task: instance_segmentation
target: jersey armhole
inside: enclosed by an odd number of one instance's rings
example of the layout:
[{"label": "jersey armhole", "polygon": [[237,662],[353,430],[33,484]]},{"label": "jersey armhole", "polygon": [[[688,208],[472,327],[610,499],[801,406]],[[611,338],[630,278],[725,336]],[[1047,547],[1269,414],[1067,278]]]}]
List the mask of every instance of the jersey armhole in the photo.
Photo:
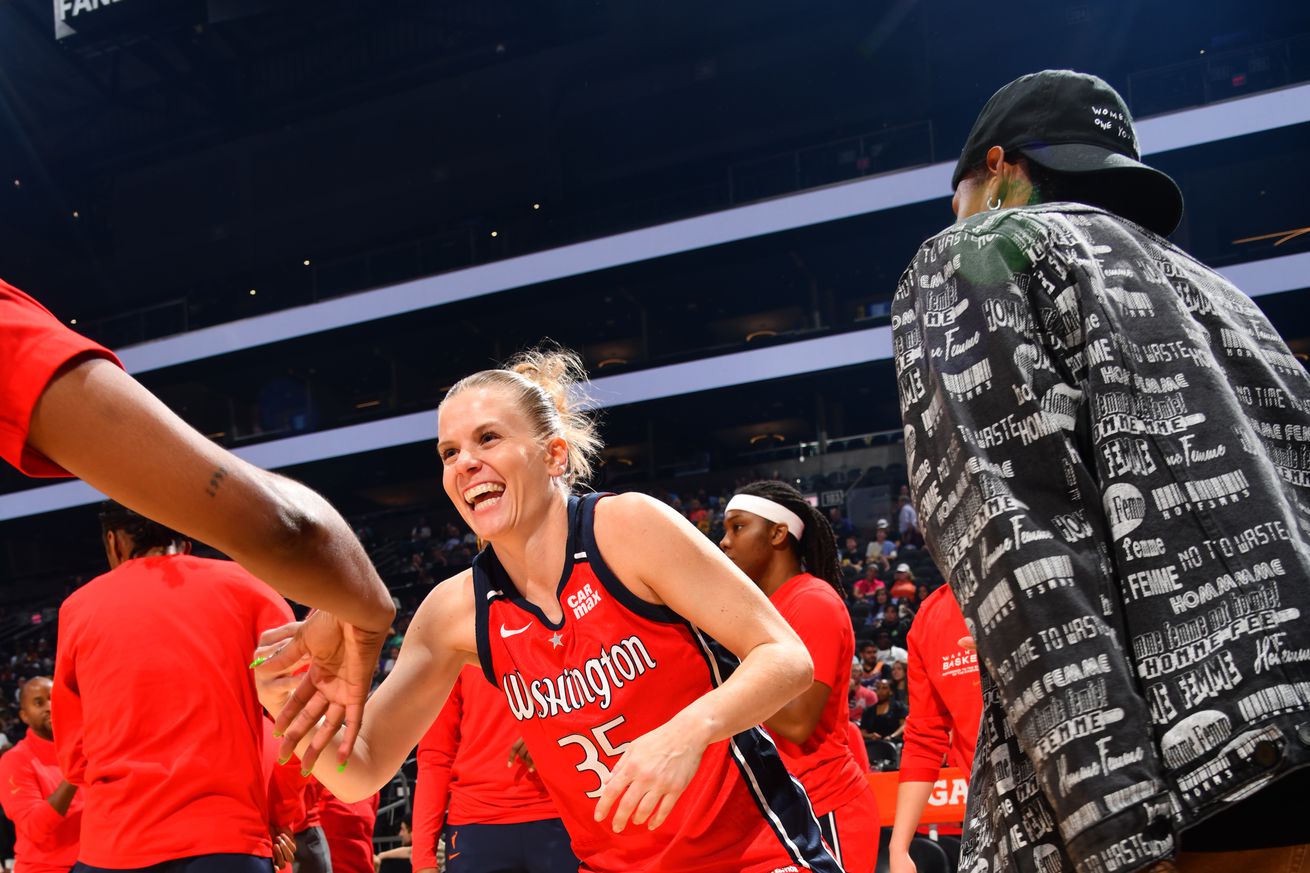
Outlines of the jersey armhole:
[{"label": "jersey armhole", "polygon": [[605,561],[594,536],[595,507],[600,500],[612,495],[611,491],[587,495],[581,499],[582,505],[581,519],[578,541],[593,571],[604,587],[623,607],[640,617],[653,621],[670,624],[686,624],[685,620],[669,607],[650,603],[637,596],[618,578]]}]

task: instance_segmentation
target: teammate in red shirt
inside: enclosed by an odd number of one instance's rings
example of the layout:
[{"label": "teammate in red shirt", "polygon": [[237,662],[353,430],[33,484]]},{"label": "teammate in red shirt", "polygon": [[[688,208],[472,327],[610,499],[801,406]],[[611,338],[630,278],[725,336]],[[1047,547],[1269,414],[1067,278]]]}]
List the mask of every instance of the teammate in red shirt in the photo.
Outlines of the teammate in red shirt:
[{"label": "teammate in red shirt", "polygon": [[896,813],[889,851],[891,873],[914,873],[916,868],[909,855],[909,847],[944,760],[970,774],[978,736],[982,704],[976,651],[961,642],[969,635],[962,614],[949,586],[942,585],[920,604],[907,638],[910,697],[909,715],[904,726]]},{"label": "teammate in red shirt", "polygon": [[[329,788],[346,797],[368,796],[391,777],[434,719],[463,664],[477,663],[505,695],[538,771],[552,794],[585,872],[618,873],[664,870],[691,873],[770,873],[801,869],[835,873],[840,867],[823,844],[817,823],[800,787],[787,774],[768,735],[756,725],[810,686],[813,670],[806,648],[761,592],[684,518],[646,495],[572,497],[570,485],[586,476],[599,440],[569,399],[570,374],[582,369],[575,354],[534,353],[510,369],[478,372],[450,389],[438,413],[444,489],[475,533],[487,543],[472,569],[436,586],[417,612],[394,670],[370,699],[359,743],[342,773],[323,761],[313,771]],[[294,681],[295,653],[274,653],[294,627],[265,635],[260,653],[271,658],[259,671],[262,698],[272,713],[280,710]],[[741,660],[731,664],[711,653],[706,633]],[[296,715],[298,727],[311,729],[313,712]]]},{"label": "teammate in red shirt", "polygon": [[[235,563],[190,557],[190,544],[177,533],[111,503],[100,516],[110,570],[68,597],[61,607],[53,697],[54,742],[62,771],[85,795],[78,869],[134,870],[171,862],[158,873],[267,873],[272,855],[263,754],[264,717],[246,661],[260,632],[292,617],[286,602]],[[151,645],[151,640],[166,640],[164,652]],[[203,617],[204,633],[196,633],[197,617]]]},{"label": "teammate in red shirt", "polygon": [[876,799],[850,745],[847,701],[855,644],[851,620],[839,587],[840,572],[833,531],[824,515],[811,507],[796,489],[780,481],[760,481],[741,488],[726,505],[721,547],[727,556],[758,585],[803,640],[816,668],[811,687],[789,702],[765,722],[789,770],[800,779],[819,818],[829,847],[848,873],[873,873],[877,858],[880,821]]},{"label": "teammate in red shirt", "polygon": [[0,804],[16,830],[15,873],[67,873],[76,862],[83,801],[76,788],[63,778],[56,759],[50,712],[52,680],[46,677],[37,677],[25,682],[20,691],[20,718],[28,727],[26,737],[0,757]]},{"label": "teammate in red shirt", "polygon": [[[309,703],[336,726],[347,719],[358,724],[384,638],[395,612],[390,596],[349,526],[321,497],[300,484],[252,466],[198,434],[126,373],[108,350],[68,329],[32,298],[0,280],[0,457],[30,476],[78,476],[103,493],[156,520],[222,550],[280,592],[304,604],[319,607],[311,626],[330,624],[332,649],[311,649],[313,635],[296,639],[295,649],[313,657],[313,667],[303,679],[307,687],[292,708]],[[348,730],[339,753],[346,753],[355,733]],[[286,739],[292,743],[300,736],[293,730]]]},{"label": "teammate in red shirt", "polygon": [[447,846],[447,873],[577,873],[578,861],[569,847],[569,836],[539,776],[520,758],[509,754],[521,736],[517,725],[507,710],[504,696],[483,678],[477,667],[463,668],[440,715],[418,745],[418,778],[414,795],[414,840],[412,862],[414,873],[435,872],[437,843],[444,822]]},{"label": "teammate in red shirt", "polygon": [[375,828],[380,799],[378,792],[355,802],[346,802],[336,797],[329,791],[324,791],[319,815],[330,853],[332,873],[374,873],[373,833]]},{"label": "teammate in red shirt", "polygon": [[294,873],[331,873],[331,859],[325,835],[322,828],[320,813],[325,802],[326,792],[317,780],[302,775],[299,767],[290,763],[279,768],[295,776],[300,781],[302,817],[292,827],[295,844]]}]

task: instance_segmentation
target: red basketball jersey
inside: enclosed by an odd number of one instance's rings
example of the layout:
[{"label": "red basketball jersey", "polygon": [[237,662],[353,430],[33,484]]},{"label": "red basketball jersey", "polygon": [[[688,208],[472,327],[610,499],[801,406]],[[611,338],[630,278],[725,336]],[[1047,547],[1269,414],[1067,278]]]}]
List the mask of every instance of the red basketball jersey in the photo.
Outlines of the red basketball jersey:
[{"label": "red basketball jersey", "polygon": [[850,747],[847,729],[849,685],[855,646],[852,626],[845,604],[832,585],[808,573],[802,573],[790,579],[771,595],[771,601],[804,642],[814,663],[815,678],[831,689],[819,720],[809,738],[799,745],[779,736],[774,737],[787,768],[802,781],[818,816],[822,816],[872,791]]},{"label": "red basketball jersey", "polygon": [[723,680],[733,666],[703,634],[670,609],[649,604],[633,594],[606,566],[593,536],[594,507],[603,494],[569,499],[570,535],[563,573],[557,591],[564,618],[555,624],[517,592],[488,546],[474,562],[479,657],[488,680],[500,687],[569,833],[584,872],[677,871],[681,873],[774,873],[803,870],[838,873],[841,869],[823,844],[814,814],[801,786],[787,774],[769,736],[758,726],[707,748],[695,776],[667,820],[657,831],[631,824],[620,834],[592,819],[603,779],[632,740],[658,727]]}]

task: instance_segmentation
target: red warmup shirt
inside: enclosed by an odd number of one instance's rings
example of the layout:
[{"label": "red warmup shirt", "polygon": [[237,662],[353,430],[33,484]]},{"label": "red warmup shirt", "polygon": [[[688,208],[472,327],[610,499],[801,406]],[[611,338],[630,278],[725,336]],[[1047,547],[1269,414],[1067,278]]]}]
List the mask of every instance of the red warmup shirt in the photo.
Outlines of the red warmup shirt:
[{"label": "red warmup shirt", "polygon": [[285,765],[286,769],[296,774],[296,778],[300,779],[302,783],[302,800],[303,816],[293,827],[293,833],[298,834],[310,828],[321,828],[320,812],[327,796],[326,789],[313,777],[300,777],[300,769],[297,765],[298,759],[293,757],[290,763]]},{"label": "red warmup shirt", "polygon": [[81,792],[75,794],[65,814],[61,816],[46,800],[63,781],[53,742],[37,737],[30,729],[25,738],[0,758],[0,804],[16,830],[15,873],[67,873],[78,859],[78,840],[84,802]]},{"label": "red warmup shirt", "polygon": [[900,781],[936,781],[944,759],[952,766],[971,772],[979,728],[982,704],[976,653],[961,647],[958,640],[969,634],[961,612],[948,586],[943,585],[924,600],[913,621],[908,637],[909,714],[903,732],[904,742],[900,765]]},{"label": "red warmup shirt", "polygon": [[413,869],[436,867],[436,845],[445,818],[454,825],[475,824],[512,824],[558,818],[559,814],[536,773],[530,773],[520,760],[507,767],[511,746],[520,738],[520,729],[510,715],[503,694],[485,680],[478,667],[466,666],[461,672],[442,711],[418,746],[418,777],[414,797]]},{"label": "red warmup shirt", "polygon": [[848,729],[848,691],[855,645],[852,625],[844,603],[831,584],[808,573],[803,573],[790,579],[770,596],[770,601],[802,639],[814,663],[814,678],[831,689],[811,737],[798,745],[771,731],[786,766],[803,783],[817,816],[823,816],[871,790],[851,750]]},{"label": "red warmup shirt", "polygon": [[34,299],[0,280],[0,456],[29,476],[67,476],[66,471],[26,445],[31,416],[36,403],[56,372],[66,364],[83,358],[100,357],[118,363],[113,354],[96,343],[68,329]]},{"label": "red warmup shirt", "polygon": [[180,555],[131,559],[67,597],[60,610],[52,713],[59,763],[67,778],[86,793],[79,861],[105,868],[145,867],[173,859],[212,853],[271,855],[263,755],[263,716],[248,663],[261,631],[291,621],[292,613],[282,598],[235,563]]},{"label": "red warmup shirt", "polygon": [[345,803],[324,789],[322,806],[319,813],[331,860],[333,873],[374,873],[374,854],[372,841],[380,798],[378,794],[354,803]]}]

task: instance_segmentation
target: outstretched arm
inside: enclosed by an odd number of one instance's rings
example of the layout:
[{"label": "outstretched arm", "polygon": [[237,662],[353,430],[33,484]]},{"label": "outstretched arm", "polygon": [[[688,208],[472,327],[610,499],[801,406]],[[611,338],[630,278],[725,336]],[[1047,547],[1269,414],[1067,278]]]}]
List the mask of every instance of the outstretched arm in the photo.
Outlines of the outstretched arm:
[{"label": "outstretched arm", "polygon": [[197,433],[130,376],[108,360],[92,359],[77,363],[53,377],[34,409],[28,432],[28,445],[94,487],[145,516],[223,551],[287,598],[328,611],[358,628],[385,633],[395,615],[391,598],[346,522],[322,497],[301,484],[252,466]]},{"label": "outstretched arm", "polygon": [[319,724],[319,715],[312,707],[295,708],[289,704],[300,691],[295,673],[307,660],[288,639],[293,639],[299,625],[290,625],[263,634],[256,658],[268,658],[254,670],[261,703],[276,716],[276,729],[287,733],[279,756],[286,761],[294,752],[332,794],[348,804],[372,795],[391,779],[439,713],[463,665],[476,662],[472,574],[468,571],[435,587],[424,600],[411,623],[395,667],[367,702],[352,752],[337,759],[321,760],[319,754],[330,742],[342,743],[346,732],[333,724]]},{"label": "outstretched arm", "polygon": [[[308,639],[305,648],[314,663],[298,702],[333,720],[357,726],[380,650],[395,611],[390,596],[348,525],[323,498],[301,484],[254,467],[201,436],[116,365],[104,359],[90,359],[58,372],[41,395],[30,420],[27,444],[68,471],[141,514],[222,550],[285,596],[327,611],[316,616],[314,628],[333,624],[339,645],[329,649],[314,648]],[[354,738],[350,730],[343,740],[343,755]]]}]

